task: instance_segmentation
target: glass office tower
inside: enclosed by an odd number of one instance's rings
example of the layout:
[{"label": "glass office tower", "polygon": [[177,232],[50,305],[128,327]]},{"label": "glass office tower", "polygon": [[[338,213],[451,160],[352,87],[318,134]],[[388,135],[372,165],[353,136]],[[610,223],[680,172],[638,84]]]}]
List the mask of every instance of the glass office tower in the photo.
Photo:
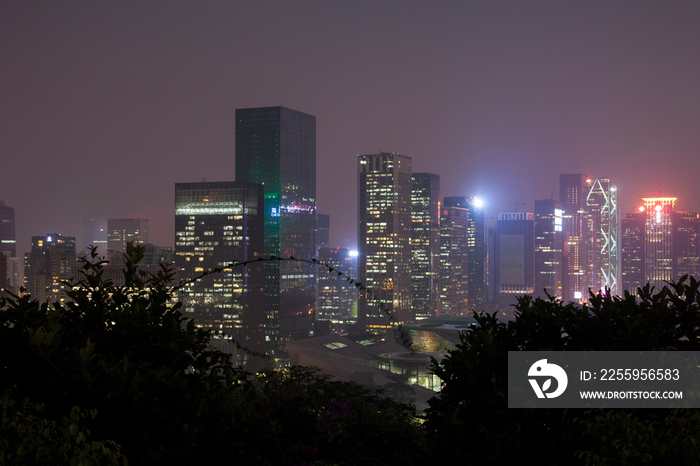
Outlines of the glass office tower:
[{"label": "glass office tower", "polygon": [[[236,109],[236,180],[263,183],[265,192],[264,207],[265,226],[264,251],[266,256],[293,256],[299,259],[313,259],[316,253],[316,117],[284,107]],[[294,261],[265,262],[265,306],[269,340],[267,351],[274,351],[284,342],[312,336],[315,317],[315,265]]]},{"label": "glass office tower", "polygon": [[358,155],[358,193],[359,197],[358,214],[358,279],[374,292],[374,300],[361,295],[358,306],[358,325],[360,330],[382,332],[392,327],[392,322],[387,316],[385,310],[394,316],[394,323],[408,322],[413,319],[411,300],[411,201],[412,179],[411,158],[399,154],[383,152],[375,155]]},{"label": "glass office tower", "polygon": [[[256,259],[263,256],[263,188],[261,184],[242,182],[203,182],[199,183],[176,183],[175,190],[175,263],[181,282],[190,281],[179,290],[179,298],[183,305],[183,312],[186,317],[194,319],[197,326],[223,332],[253,351],[264,352],[266,332],[263,296],[263,264],[258,262],[244,266],[228,266],[235,261],[239,263]],[[223,267],[223,271],[194,281],[205,272]]]},{"label": "glass office tower", "polygon": [[437,315],[439,304],[440,238],[440,210],[441,200],[439,175],[428,173],[413,173],[412,178],[412,208],[411,212],[412,224],[411,246],[412,250],[412,303],[414,318],[421,319]]}]

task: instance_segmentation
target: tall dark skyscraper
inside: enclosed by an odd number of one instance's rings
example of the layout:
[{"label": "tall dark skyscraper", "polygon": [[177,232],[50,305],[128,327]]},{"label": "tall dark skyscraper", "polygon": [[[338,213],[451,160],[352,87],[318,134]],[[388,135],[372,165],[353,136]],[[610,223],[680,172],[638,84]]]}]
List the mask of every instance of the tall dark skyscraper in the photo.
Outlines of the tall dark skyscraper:
[{"label": "tall dark skyscraper", "polygon": [[[294,110],[282,107],[236,109],[236,180],[263,183],[265,194],[264,206],[265,226],[264,251],[266,256],[293,256],[300,259],[313,259],[316,254],[316,117]],[[313,325],[315,318],[315,285],[316,270],[314,265],[293,261],[265,262],[265,308],[269,331],[268,351],[273,351],[286,341],[306,338],[313,335]]]},{"label": "tall dark skyscraper", "polygon": [[637,289],[646,284],[645,275],[645,211],[641,211],[627,214],[625,219],[622,220],[620,237],[621,249],[621,256],[620,293],[623,294],[627,291],[631,294],[637,294]]},{"label": "tall dark skyscraper", "polygon": [[412,279],[412,305],[414,318],[421,319],[437,315],[439,306],[440,240],[440,212],[441,200],[439,175],[428,173],[413,173],[412,178],[412,209],[411,213],[412,223],[412,235],[411,239],[412,257],[411,271]]},{"label": "tall dark skyscraper", "polygon": [[399,154],[383,152],[375,155],[358,155],[358,278],[373,291],[377,299],[369,300],[364,295],[360,296],[358,308],[358,325],[360,330],[380,332],[391,328],[392,324],[381,308],[379,302],[395,316],[396,322],[408,322],[413,319],[411,299],[411,211],[412,167],[410,158]]},{"label": "tall dark skyscraper", "polygon": [[[175,264],[181,281],[191,280],[212,269],[223,267],[234,262],[244,262],[262,257],[264,245],[263,186],[257,183],[243,182],[203,182],[199,183],[176,183],[175,188]],[[183,304],[184,316],[195,320],[195,325],[224,332],[251,350],[258,352],[265,352],[266,323],[263,296],[264,275],[262,261],[244,266],[234,266],[183,286],[179,291],[179,298]]]},{"label": "tall dark skyscraper", "polygon": [[4,201],[0,200],[0,294],[3,289],[17,294],[19,285],[19,259],[16,258],[15,216],[14,208],[5,205]]},{"label": "tall dark skyscraper", "polygon": [[558,202],[552,199],[535,200],[535,290],[533,294],[537,297],[546,298],[547,294],[561,299],[562,293],[562,260],[563,238],[563,213]]},{"label": "tall dark skyscraper", "polygon": [[15,209],[5,205],[4,201],[0,200],[0,253],[1,253],[8,257],[16,257],[15,218]]},{"label": "tall dark skyscraper", "polygon": [[535,264],[534,260],[535,246],[535,227],[534,214],[522,212],[498,213],[496,255],[497,278],[499,285],[499,299],[504,305],[513,302],[515,296],[533,293],[535,281]]}]

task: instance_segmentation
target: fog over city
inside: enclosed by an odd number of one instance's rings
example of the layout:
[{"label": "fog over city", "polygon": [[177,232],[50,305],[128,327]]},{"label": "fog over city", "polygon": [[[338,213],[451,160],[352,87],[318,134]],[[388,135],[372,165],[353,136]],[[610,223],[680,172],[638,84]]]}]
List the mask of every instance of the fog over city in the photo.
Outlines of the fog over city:
[{"label": "fog over city", "polygon": [[52,233],[81,237],[83,217],[150,219],[150,241],[166,247],[174,244],[174,183],[235,180],[235,108],[286,106],[317,117],[317,212],[331,215],[331,245],[355,248],[357,233],[357,154],[397,152],[412,158],[413,171],[440,174],[443,196],[480,196],[486,203],[486,217],[509,211],[532,211],[536,199],[558,198],[559,173],[579,173],[610,180],[617,185],[620,215],[636,210],[640,196],[674,196],[678,210],[700,210],[700,48],[700,2],[524,2],[420,1],[287,2],[262,0],[253,2],[1,2],[0,11],[0,199],[16,210],[17,255],[29,251],[31,236]]}]

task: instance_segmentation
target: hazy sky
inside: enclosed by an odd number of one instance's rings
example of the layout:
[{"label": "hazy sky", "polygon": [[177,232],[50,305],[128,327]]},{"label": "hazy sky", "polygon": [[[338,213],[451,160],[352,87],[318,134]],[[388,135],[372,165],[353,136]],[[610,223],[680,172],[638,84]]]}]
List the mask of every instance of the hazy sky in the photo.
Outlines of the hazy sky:
[{"label": "hazy sky", "polygon": [[83,217],[149,217],[152,243],[173,246],[175,182],[235,180],[235,108],[282,105],[317,116],[318,212],[331,214],[331,245],[355,247],[357,191],[356,155],[392,150],[413,158],[413,170],[440,174],[443,196],[480,195],[487,201],[487,216],[516,209],[511,203],[524,202],[531,212],[534,199],[558,197],[558,174],[571,172],[610,178],[618,185],[621,214],[634,210],[641,195],[678,196],[677,209],[700,211],[700,1],[381,1],[169,1],[70,2],[7,0],[0,2],[0,198],[16,210],[18,255],[29,249],[31,236],[56,232],[81,238]]}]

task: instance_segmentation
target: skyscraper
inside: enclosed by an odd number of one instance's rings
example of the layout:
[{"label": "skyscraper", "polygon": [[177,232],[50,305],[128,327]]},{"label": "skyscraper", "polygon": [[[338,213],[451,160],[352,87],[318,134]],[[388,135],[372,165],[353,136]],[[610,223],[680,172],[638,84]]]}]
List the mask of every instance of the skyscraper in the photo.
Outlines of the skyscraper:
[{"label": "skyscraper", "polygon": [[411,239],[412,257],[411,269],[412,281],[412,305],[414,318],[421,319],[437,315],[439,303],[440,239],[440,179],[439,175],[427,173],[413,173],[412,178],[412,208],[411,212],[412,226],[412,235]]},{"label": "skyscraper", "polygon": [[685,275],[698,275],[698,212],[677,212],[673,210],[677,198],[671,197],[643,197],[645,217],[644,231],[645,237],[644,248],[645,280],[649,282],[658,290],[665,286],[667,281],[676,280]]},{"label": "skyscraper", "polygon": [[621,249],[621,253],[620,294],[623,295],[626,290],[631,294],[637,294],[637,289],[646,285],[645,272],[645,220],[646,214],[643,207],[639,212],[635,212],[626,214],[626,218],[622,220],[620,237]]},{"label": "skyscraper", "polygon": [[323,268],[319,270],[318,277],[317,300],[317,320],[327,320],[331,321],[340,328],[346,328],[357,320],[357,290],[354,284],[345,280],[346,277],[356,278],[357,274],[357,256],[348,248],[335,248],[321,247],[319,251],[319,261],[344,274],[340,276],[334,273],[329,273]]},{"label": "skyscraper", "polygon": [[412,171],[410,158],[396,153],[382,153],[371,155],[358,155],[358,273],[359,281],[367,285],[374,293],[376,299],[370,300],[364,295],[360,296],[358,308],[358,323],[360,330],[382,331],[391,327],[392,323],[380,307],[381,302],[386,310],[394,315],[396,322],[407,322],[413,319],[411,300],[411,209]]},{"label": "skyscraper", "polygon": [[534,293],[535,297],[546,298],[547,294],[558,298],[562,297],[562,263],[563,241],[563,213],[558,202],[551,199],[535,200],[535,288]]},{"label": "skyscraper", "polygon": [[[441,279],[447,280],[450,284],[446,286],[441,285],[441,300],[444,293],[449,293],[450,288],[454,290],[453,299],[464,292],[464,296],[451,304],[446,303],[440,306],[443,312],[447,312],[450,307],[455,315],[463,314],[468,310],[483,310],[486,294],[486,264],[485,221],[482,201],[476,197],[446,197],[443,204],[441,221],[446,221],[445,226],[449,231],[441,235],[441,239],[445,244],[441,249]],[[456,306],[462,309],[457,310]]]},{"label": "skyscraper", "polygon": [[222,271],[192,282],[203,273],[236,262],[240,263],[262,257],[264,245],[263,188],[261,184],[246,182],[204,182],[200,183],[176,183],[175,188],[175,262],[180,281],[191,281],[179,290],[179,298],[183,304],[184,316],[195,320],[196,325],[222,331],[253,351],[265,352],[266,323],[263,296],[263,264],[258,262],[244,266],[229,266]]},{"label": "skyscraper", "polygon": [[15,218],[15,209],[5,205],[4,201],[0,200],[0,253],[2,253],[8,257],[16,257]]},{"label": "skyscraper", "polygon": [[62,281],[76,279],[76,244],[75,237],[69,237],[54,233],[44,236],[33,236],[31,252],[25,255],[25,286],[31,295],[40,302],[63,302],[67,300],[66,291]]},{"label": "skyscraper", "polygon": [[83,242],[80,250],[87,251],[88,246],[96,246],[99,254],[104,255],[108,248],[108,228],[107,219],[101,218],[98,216],[88,217],[83,219]]},{"label": "skyscraper", "polygon": [[512,302],[514,296],[533,293],[535,281],[535,264],[534,260],[535,248],[535,225],[534,214],[522,212],[498,213],[496,251],[497,259],[495,263],[497,270],[496,276],[499,284],[499,300],[503,303]]},{"label": "skyscraper", "polygon": [[587,220],[585,216],[586,178],[580,174],[561,174],[560,179],[560,201],[563,212],[563,226],[564,242],[562,284],[562,298],[564,302],[579,301],[588,297],[589,278],[588,269],[588,247],[586,235],[588,231]]},{"label": "skyscraper", "polygon": [[[264,209],[265,224],[264,251],[266,256],[293,256],[300,259],[314,259],[316,254],[316,117],[284,107],[236,109],[236,180],[263,183],[265,192]],[[268,352],[276,349],[284,342],[312,336],[315,317],[315,265],[294,261],[277,262],[265,262],[265,307],[269,333]]]},{"label": "skyscraper", "polygon": [[15,217],[15,209],[5,205],[4,201],[0,200],[0,257],[0,286],[0,290],[6,290],[16,294],[19,287],[19,260],[16,256]]},{"label": "skyscraper", "polygon": [[108,250],[118,253],[122,253],[126,252],[126,246],[129,241],[139,245],[145,244],[149,242],[149,223],[148,219],[134,218],[123,218],[121,219],[107,219],[107,246]]},{"label": "skyscraper", "polygon": [[585,223],[588,229],[585,236],[590,247],[589,254],[589,286],[594,293],[609,287],[611,293],[615,295],[619,294],[618,285],[618,229],[617,190],[616,186],[612,185],[609,179],[587,178],[586,183],[587,193],[585,203],[585,214],[589,220]]},{"label": "skyscraper", "polygon": [[454,316],[467,315],[470,310],[469,295],[469,209],[461,202],[447,202],[455,198],[445,198],[445,202],[441,209],[440,248],[441,252],[440,263],[440,315],[450,315]]},{"label": "skyscraper", "polygon": [[648,282],[658,290],[666,286],[666,282],[676,281],[685,275],[700,276],[700,218],[697,212],[674,211],[675,197],[650,197],[642,199],[643,204],[636,213],[628,213],[622,224],[622,290],[636,295],[637,288],[643,286]]}]

